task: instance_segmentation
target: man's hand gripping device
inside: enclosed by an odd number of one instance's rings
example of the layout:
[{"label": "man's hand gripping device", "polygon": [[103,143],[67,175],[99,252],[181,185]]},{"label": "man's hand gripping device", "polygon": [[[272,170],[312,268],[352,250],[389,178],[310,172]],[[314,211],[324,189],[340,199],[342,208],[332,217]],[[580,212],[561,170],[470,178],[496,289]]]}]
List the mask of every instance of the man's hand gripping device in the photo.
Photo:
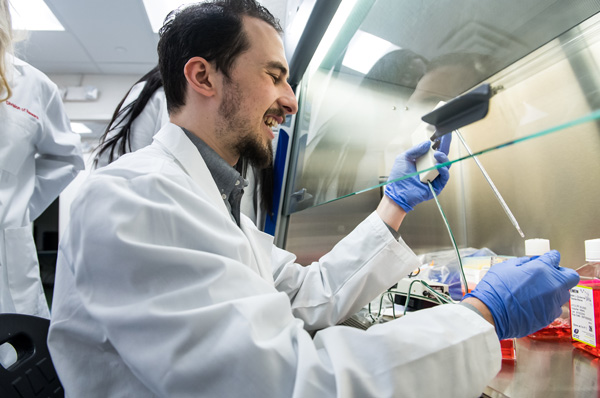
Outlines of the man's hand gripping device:
[{"label": "man's hand gripping device", "polygon": [[486,83],[461,96],[455,98],[448,102],[439,102],[433,111],[423,116],[420,124],[412,135],[412,144],[416,145],[429,139],[433,142],[429,151],[424,155],[416,160],[417,171],[427,170],[420,174],[420,181],[426,183],[435,179],[439,174],[436,167],[437,163],[433,153],[440,148],[441,138],[445,135],[462,127],[482,119],[487,115],[489,108],[489,99],[494,95],[490,85]]}]

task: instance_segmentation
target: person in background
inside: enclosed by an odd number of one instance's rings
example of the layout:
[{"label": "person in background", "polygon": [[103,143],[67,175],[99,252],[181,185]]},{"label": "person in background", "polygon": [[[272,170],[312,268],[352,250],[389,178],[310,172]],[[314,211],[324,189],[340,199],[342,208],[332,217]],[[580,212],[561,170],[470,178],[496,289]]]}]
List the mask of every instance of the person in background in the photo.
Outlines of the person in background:
[{"label": "person in background", "polygon": [[[403,178],[415,171],[415,159],[430,149],[427,141],[397,156],[385,192],[376,210],[318,261],[306,266],[295,263],[296,256],[273,245],[273,241],[238,210],[243,179],[233,167],[243,155],[259,168],[272,162],[272,127],[298,111],[297,101],[287,81],[288,70],[278,21],[254,0],[220,0],[193,4],[171,14],[160,31],[158,53],[170,120],[155,136],[152,144],[95,171],[85,182],[72,206],[71,220],[59,251],[52,318],[48,341],[53,361],[68,397],[385,397],[421,396],[476,397],[500,369],[501,361],[499,338],[523,336],[552,321],[579,278],[573,270],[559,267],[559,252],[550,252],[535,260],[517,259],[495,265],[462,303],[436,306],[363,330],[338,325],[418,266],[419,260],[396,233],[405,216],[418,204],[433,197],[428,186],[415,177]],[[448,166],[441,166],[432,186],[438,194],[449,180]],[[444,152],[435,152],[437,162],[447,162]]]},{"label": "person in background", "polygon": [[[13,33],[8,0],[0,0],[0,313],[18,313],[47,318],[51,316],[41,280],[37,252],[32,231],[32,223],[59,195],[84,167],[79,136],[71,131],[69,120],[64,110],[60,94],[55,84],[40,71],[13,55]],[[17,360],[15,349],[5,344],[0,346],[0,367],[7,367]]]},{"label": "person in background", "polygon": [[32,231],[31,224],[58,196],[84,166],[79,136],[71,131],[69,120],[65,112],[58,88],[50,79],[41,72],[13,55],[13,38],[8,0],[0,0],[0,208],[0,312],[22,313],[49,318],[49,309],[42,287],[37,256]]},{"label": "person in background", "polygon": [[[132,152],[151,144],[154,135],[159,131],[161,127],[169,122],[166,100],[158,64],[138,80],[129,90],[117,106],[96,150],[93,164],[94,168],[102,167],[112,162],[125,153]],[[244,158],[236,164],[236,170],[248,179],[248,186],[245,190],[241,205],[241,211],[249,217],[258,225],[261,221],[265,212],[272,211],[273,191],[273,165],[260,169],[251,166],[251,173],[247,174],[248,163]]]}]

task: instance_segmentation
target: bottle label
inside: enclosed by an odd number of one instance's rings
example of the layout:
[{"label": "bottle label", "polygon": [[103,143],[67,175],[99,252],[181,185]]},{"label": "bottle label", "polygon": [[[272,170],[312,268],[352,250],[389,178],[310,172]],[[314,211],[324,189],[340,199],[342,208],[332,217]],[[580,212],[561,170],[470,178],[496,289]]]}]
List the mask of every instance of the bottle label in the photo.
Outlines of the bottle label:
[{"label": "bottle label", "polygon": [[594,312],[593,293],[592,288],[580,285],[578,285],[571,289],[571,296],[570,300],[571,304],[571,327],[573,340],[581,342],[591,346],[596,347],[596,337]]}]

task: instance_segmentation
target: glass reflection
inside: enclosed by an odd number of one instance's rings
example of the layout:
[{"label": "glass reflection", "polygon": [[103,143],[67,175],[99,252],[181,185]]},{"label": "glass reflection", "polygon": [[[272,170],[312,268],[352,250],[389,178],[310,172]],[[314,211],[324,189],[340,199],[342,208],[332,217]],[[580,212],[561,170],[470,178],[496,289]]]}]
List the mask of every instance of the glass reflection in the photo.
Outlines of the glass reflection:
[{"label": "glass reflection", "polygon": [[[489,117],[461,130],[470,147],[476,154],[584,117],[594,110],[584,98],[595,91],[582,85],[573,71],[573,62],[584,53],[600,54],[600,49],[595,49],[598,35],[593,29],[575,35],[588,38],[583,46],[575,40],[552,40],[566,30],[578,24],[598,9],[598,5],[569,7],[557,5],[545,7],[540,0],[525,7],[514,0],[502,5],[510,10],[510,19],[505,13],[478,5],[466,13],[457,13],[456,2],[439,1],[433,11],[424,2],[368,1],[359,2],[332,47],[319,65],[310,67],[300,90],[300,112],[296,123],[295,144],[297,159],[286,206],[287,214],[379,186],[385,179],[395,156],[412,146],[411,135],[421,121],[421,117],[430,111],[441,101],[452,99],[486,80],[496,88],[504,88],[492,99]],[[465,158],[465,153],[456,149],[455,143],[449,157],[454,161]],[[356,15],[362,3],[369,4],[363,7],[365,15]],[[518,37],[515,32],[531,32],[530,36]],[[556,86],[548,87],[548,81],[556,82]],[[595,72],[584,68],[583,74]],[[408,18],[416,12],[419,18]],[[543,17],[554,16],[554,21]],[[520,58],[517,64],[507,67]],[[497,18],[489,17],[497,12]]]}]

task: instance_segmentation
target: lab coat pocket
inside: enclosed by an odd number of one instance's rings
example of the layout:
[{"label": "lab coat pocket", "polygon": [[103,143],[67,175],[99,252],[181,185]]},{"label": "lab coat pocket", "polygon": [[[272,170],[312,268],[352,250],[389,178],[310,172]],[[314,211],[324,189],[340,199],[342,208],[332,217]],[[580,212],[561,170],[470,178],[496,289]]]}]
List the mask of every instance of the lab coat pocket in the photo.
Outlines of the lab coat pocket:
[{"label": "lab coat pocket", "polygon": [[23,164],[33,153],[33,147],[32,143],[34,132],[38,129],[34,122],[27,120],[22,111],[12,108],[10,104],[0,104],[0,120],[2,120],[2,132],[0,135],[0,169],[4,170],[14,175],[16,175],[21,168]]},{"label": "lab coat pocket", "polygon": [[8,287],[17,313],[21,313],[45,317],[49,317],[49,312],[42,286],[39,269],[36,250],[30,225],[17,228],[11,228],[4,230],[4,242],[6,257],[6,263],[8,282]]}]

